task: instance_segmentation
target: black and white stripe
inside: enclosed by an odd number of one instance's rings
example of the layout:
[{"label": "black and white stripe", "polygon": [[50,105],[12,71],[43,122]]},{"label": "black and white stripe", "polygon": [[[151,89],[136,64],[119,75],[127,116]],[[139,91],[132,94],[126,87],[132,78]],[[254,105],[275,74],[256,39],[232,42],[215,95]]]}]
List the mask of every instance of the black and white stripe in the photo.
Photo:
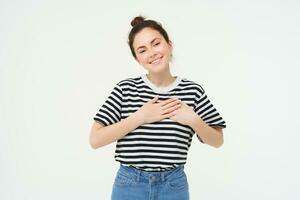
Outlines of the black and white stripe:
[{"label": "black and white stripe", "polygon": [[[137,168],[147,171],[160,171],[167,170],[186,163],[187,154],[194,134],[194,130],[188,126],[180,124],[170,119],[165,119],[161,121],[142,125],[121,139],[117,141],[115,155],[115,159],[125,165],[131,165]],[[208,98],[203,88],[198,84],[184,78],[177,77],[177,83],[169,90],[165,92],[158,92],[158,90],[153,89],[153,85],[149,86],[149,82],[145,81],[145,77],[140,76],[135,78],[130,78],[123,80],[116,84],[111,93],[98,112],[95,116],[94,120],[102,123],[107,126],[120,121],[136,111],[145,103],[151,99],[153,99],[155,95],[159,95],[159,100],[164,100],[175,96],[193,108],[196,113],[210,126],[218,126],[224,128],[226,127],[225,122]],[[198,137],[201,142],[203,141]]]}]

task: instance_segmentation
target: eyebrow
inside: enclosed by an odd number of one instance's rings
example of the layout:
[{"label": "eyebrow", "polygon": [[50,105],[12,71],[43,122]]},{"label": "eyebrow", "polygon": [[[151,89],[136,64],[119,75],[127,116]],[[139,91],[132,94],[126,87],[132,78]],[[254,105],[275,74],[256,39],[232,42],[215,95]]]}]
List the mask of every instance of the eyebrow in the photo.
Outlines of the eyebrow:
[{"label": "eyebrow", "polygon": [[[155,40],[159,39],[161,38],[154,38],[150,43],[152,44]],[[139,46],[136,50],[140,49],[141,48],[145,48],[145,46]]]}]

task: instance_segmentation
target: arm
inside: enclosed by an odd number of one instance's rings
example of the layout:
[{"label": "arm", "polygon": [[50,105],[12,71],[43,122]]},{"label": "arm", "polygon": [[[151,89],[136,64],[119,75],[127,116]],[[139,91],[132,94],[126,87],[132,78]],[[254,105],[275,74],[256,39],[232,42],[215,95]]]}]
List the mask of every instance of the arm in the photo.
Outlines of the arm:
[{"label": "arm", "polygon": [[194,131],[201,139],[203,142],[217,148],[221,146],[223,143],[223,133],[221,128],[214,128],[206,124],[198,114],[194,111],[192,107],[188,106],[186,103],[182,102],[181,105],[182,105],[180,109],[173,111],[176,114],[170,118],[179,123],[190,126]]},{"label": "arm", "polygon": [[95,121],[91,129],[90,133],[90,137],[89,139],[91,147],[94,149],[107,145],[117,140],[122,138],[127,134],[138,127],[139,126],[143,123],[142,119],[135,114],[133,114],[128,117],[124,119],[121,120],[121,121],[111,125],[105,126],[101,123],[99,123]]},{"label": "arm", "polygon": [[111,143],[117,140],[122,138],[130,132],[134,130],[141,125],[145,123],[150,123],[163,120],[162,119],[171,117],[173,115],[172,111],[176,110],[180,105],[179,101],[177,99],[173,98],[163,101],[159,103],[155,103],[158,99],[158,95],[153,98],[146,103],[134,113],[122,120],[113,124],[106,126],[100,123],[95,122],[90,132],[90,145],[95,149]]},{"label": "arm", "polygon": [[219,148],[223,143],[223,135],[222,128],[212,127],[208,125],[195,113],[192,118],[190,123],[189,126],[193,128],[193,129],[196,133],[204,142],[205,143],[210,145],[216,148]]}]

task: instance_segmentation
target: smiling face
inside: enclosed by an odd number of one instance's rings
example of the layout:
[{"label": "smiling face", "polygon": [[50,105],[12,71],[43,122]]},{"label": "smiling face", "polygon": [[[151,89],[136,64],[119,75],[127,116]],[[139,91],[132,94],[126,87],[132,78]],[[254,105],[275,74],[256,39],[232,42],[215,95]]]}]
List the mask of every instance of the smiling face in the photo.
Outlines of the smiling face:
[{"label": "smiling face", "polygon": [[164,72],[165,70],[169,70],[169,64],[172,51],[172,46],[171,42],[170,45],[159,32],[153,29],[149,28],[145,28],[136,34],[134,39],[133,46],[136,55],[136,59],[139,64],[140,64],[147,70],[151,73],[155,73]]}]

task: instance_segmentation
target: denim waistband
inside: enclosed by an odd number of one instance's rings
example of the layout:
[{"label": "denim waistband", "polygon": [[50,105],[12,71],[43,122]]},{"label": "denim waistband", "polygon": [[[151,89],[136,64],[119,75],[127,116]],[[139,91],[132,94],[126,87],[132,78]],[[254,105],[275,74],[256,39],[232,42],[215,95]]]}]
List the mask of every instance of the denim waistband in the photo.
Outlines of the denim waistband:
[{"label": "denim waistband", "polygon": [[170,170],[162,171],[147,171],[141,170],[131,166],[127,166],[120,164],[119,173],[124,173],[128,175],[132,175],[136,176],[137,179],[140,179],[140,177],[151,180],[159,180],[163,181],[167,179],[170,176],[177,173],[183,172],[184,168],[184,165],[180,165]]}]

